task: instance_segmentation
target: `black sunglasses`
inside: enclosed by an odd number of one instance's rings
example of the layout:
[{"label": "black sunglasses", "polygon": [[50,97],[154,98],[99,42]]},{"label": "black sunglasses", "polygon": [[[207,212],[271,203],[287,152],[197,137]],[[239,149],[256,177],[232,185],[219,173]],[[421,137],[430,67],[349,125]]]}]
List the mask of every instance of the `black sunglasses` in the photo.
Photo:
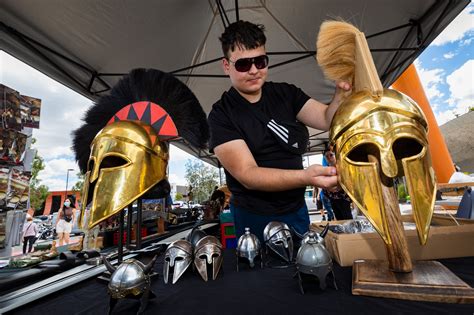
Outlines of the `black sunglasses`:
[{"label": "black sunglasses", "polygon": [[235,69],[239,72],[246,72],[250,70],[252,66],[253,63],[257,69],[263,69],[267,67],[268,65],[269,59],[267,55],[260,55],[260,56],[249,58],[242,58],[235,61],[235,62],[229,59],[227,60],[230,62],[234,64]]}]

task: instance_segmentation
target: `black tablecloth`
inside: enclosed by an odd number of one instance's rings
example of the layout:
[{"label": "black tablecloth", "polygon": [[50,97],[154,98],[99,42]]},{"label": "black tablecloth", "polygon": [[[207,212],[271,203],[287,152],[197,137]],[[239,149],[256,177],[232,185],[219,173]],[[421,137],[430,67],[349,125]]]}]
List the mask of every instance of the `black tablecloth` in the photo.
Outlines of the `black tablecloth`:
[{"label": "black tablecloth", "polygon": [[[150,302],[144,314],[308,314],[388,314],[427,313],[474,314],[474,304],[451,304],[428,302],[421,302],[359,296],[352,296],[351,291],[352,267],[342,268],[336,264],[335,268],[336,280],[339,290],[335,290],[329,281],[326,291],[318,290],[317,286],[309,287],[305,295],[301,294],[294,274],[295,268],[280,269],[260,268],[251,269],[241,264],[241,271],[237,272],[235,266],[235,255],[233,251],[225,250],[223,269],[215,281],[204,282],[197,273],[193,273],[191,266],[175,285],[163,284],[162,271],[163,256],[159,257],[154,269],[161,274],[153,278],[152,287],[157,297]],[[12,312],[16,314],[35,314],[48,315],[71,314],[106,314],[108,307],[108,298],[106,285],[93,278],[54,294],[26,305]],[[439,260],[447,267],[474,288],[474,257]],[[127,299],[118,302],[114,314],[133,314],[138,311],[139,301]]]}]

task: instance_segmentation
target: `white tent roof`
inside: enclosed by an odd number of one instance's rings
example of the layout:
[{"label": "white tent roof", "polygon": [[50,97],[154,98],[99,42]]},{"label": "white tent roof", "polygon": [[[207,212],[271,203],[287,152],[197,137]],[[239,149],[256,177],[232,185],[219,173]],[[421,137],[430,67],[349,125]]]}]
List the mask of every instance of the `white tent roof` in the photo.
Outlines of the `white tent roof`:
[{"label": "white tent roof", "polygon": [[[0,12],[1,48],[21,60],[87,97],[94,99],[107,92],[122,75],[137,67],[155,68],[174,73],[193,90],[207,114],[221,94],[229,88],[230,82],[223,74],[219,60],[222,55],[218,38],[228,23],[240,19],[266,25],[267,47],[273,68],[269,72],[269,80],[289,82],[301,87],[307,94],[323,102],[329,102],[333,92],[333,85],[324,79],[314,59],[315,43],[320,24],[327,19],[342,18],[355,24],[366,34],[380,76],[385,87],[389,86],[404,70],[455,17],[468,4],[468,0],[439,1],[431,0],[361,0],[357,1],[341,0],[216,0],[160,0],[138,1],[128,0],[74,1],[52,0],[35,1],[31,0],[3,0]],[[327,133],[311,130],[311,153],[320,151],[327,139]],[[178,146],[195,155],[216,165],[217,161],[204,152],[190,147],[179,141]]]}]

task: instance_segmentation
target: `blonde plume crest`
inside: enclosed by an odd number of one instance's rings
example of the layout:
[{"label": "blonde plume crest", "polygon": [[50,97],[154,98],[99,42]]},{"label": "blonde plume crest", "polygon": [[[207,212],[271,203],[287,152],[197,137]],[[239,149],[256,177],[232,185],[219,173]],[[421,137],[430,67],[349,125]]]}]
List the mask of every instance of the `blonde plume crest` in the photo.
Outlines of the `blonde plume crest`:
[{"label": "blonde plume crest", "polygon": [[340,21],[326,21],[322,23],[318,36],[316,45],[317,53],[317,60],[325,75],[328,79],[336,81],[341,80],[352,83],[354,78],[355,70],[355,38],[356,34],[361,32],[356,27],[349,23]]}]

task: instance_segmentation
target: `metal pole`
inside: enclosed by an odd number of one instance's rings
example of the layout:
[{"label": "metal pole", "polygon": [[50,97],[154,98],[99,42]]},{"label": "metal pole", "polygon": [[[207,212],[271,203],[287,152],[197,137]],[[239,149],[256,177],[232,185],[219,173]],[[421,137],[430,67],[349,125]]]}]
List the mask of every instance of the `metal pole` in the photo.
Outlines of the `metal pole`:
[{"label": "metal pole", "polygon": [[[65,196],[65,200],[67,199],[68,183],[68,176],[70,171],[73,171],[73,169],[68,169],[67,172],[66,185]],[[75,207],[75,205],[72,206]]]},{"label": "metal pole", "polygon": [[142,200],[140,197],[137,201],[137,211],[136,230],[136,237],[135,239],[136,249],[141,249],[141,237],[142,217]]},{"label": "metal pole", "polygon": [[117,260],[118,258],[118,264],[121,264],[123,260],[123,246],[124,226],[124,210],[121,210],[119,214],[119,228],[118,235],[119,233],[118,246],[118,255]]},{"label": "metal pole", "polygon": [[127,213],[127,217],[126,242],[126,247],[130,249],[131,239],[132,227],[133,221],[132,223],[133,213],[133,203],[131,203],[128,207]]}]

